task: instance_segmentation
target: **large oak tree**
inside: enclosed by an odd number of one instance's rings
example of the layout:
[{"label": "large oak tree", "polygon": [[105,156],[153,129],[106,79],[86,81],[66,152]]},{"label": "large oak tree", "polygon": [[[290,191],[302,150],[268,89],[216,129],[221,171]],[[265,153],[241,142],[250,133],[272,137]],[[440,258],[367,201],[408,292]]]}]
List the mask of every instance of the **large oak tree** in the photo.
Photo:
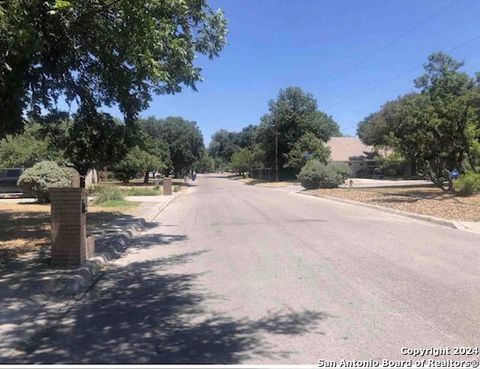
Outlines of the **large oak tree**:
[{"label": "large oak tree", "polygon": [[26,113],[37,115],[56,107],[58,101],[75,102],[79,106],[89,105],[88,109],[117,105],[124,116],[127,125],[133,125],[138,113],[148,106],[152,93],[161,94],[180,92],[183,85],[194,89],[201,78],[201,69],[194,64],[195,55],[201,54],[211,57],[217,56],[226,43],[226,23],[222,11],[213,11],[204,0],[10,0],[0,2],[0,136],[21,131]]},{"label": "large oak tree", "polygon": [[408,94],[386,104],[377,112],[371,115],[359,124],[358,133],[363,143],[391,147],[408,159],[419,164],[421,169],[439,186],[445,189],[452,189],[452,180],[449,174],[452,170],[480,172],[480,90],[478,77],[474,78],[461,71],[462,63],[443,53],[435,53],[430,55],[425,66],[425,73],[414,81],[420,92]]}]

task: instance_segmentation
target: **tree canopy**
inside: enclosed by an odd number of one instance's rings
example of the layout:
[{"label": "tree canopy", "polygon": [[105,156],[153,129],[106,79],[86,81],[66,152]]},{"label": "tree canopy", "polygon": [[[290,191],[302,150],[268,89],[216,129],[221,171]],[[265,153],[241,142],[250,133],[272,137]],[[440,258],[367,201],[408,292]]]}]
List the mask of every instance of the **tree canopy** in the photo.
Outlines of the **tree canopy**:
[{"label": "tree canopy", "polygon": [[242,148],[234,153],[231,158],[231,170],[237,172],[241,175],[250,170],[251,167],[252,153],[248,148]]},{"label": "tree canopy", "polygon": [[462,171],[468,170],[476,172],[480,171],[480,99],[479,80],[459,70],[464,65],[445,53],[435,53],[430,55],[424,67],[426,72],[414,81],[420,92],[408,94],[386,104],[377,112],[371,115],[359,124],[357,132],[364,143],[374,145],[391,147],[411,161],[419,164],[424,173],[429,175],[435,183],[442,187],[445,182],[449,183],[448,188],[453,188],[449,172],[455,169]]},{"label": "tree canopy", "polygon": [[210,155],[214,158],[221,162],[228,163],[231,159],[232,155],[241,148],[239,140],[239,134],[236,132],[231,132],[224,129],[221,129],[213,134],[208,150]]},{"label": "tree canopy", "polygon": [[287,156],[288,161],[286,162],[285,166],[294,168],[299,171],[310,159],[315,159],[326,165],[330,155],[330,149],[318,138],[311,132],[307,132],[294,144]]},{"label": "tree canopy", "polygon": [[67,165],[71,165],[83,176],[87,175],[88,170],[93,168],[98,169],[109,166],[121,160],[128,153],[129,146],[125,139],[125,126],[117,122],[108,114],[100,113],[93,109],[81,108],[74,117],[74,119],[67,122],[65,136],[61,136],[57,141],[65,143],[60,147],[65,147],[65,160]]},{"label": "tree canopy", "polygon": [[258,125],[251,124],[236,132],[228,131],[224,129],[219,130],[212,136],[212,140],[209,146],[209,153],[216,161],[217,167],[225,168],[230,163],[231,169],[237,168],[240,160],[247,158],[246,151],[234,158],[233,155],[243,149],[248,149],[251,155],[248,169],[255,168],[273,167],[275,162],[275,136],[278,128],[278,151],[279,167],[284,168],[288,167],[293,169],[292,173],[299,170],[306,161],[305,153],[324,161],[328,159],[329,153],[324,143],[334,136],[341,136],[338,124],[327,114],[318,110],[317,103],[313,96],[298,87],[289,87],[280,91],[277,99],[269,102],[269,113],[261,117]]},{"label": "tree canopy", "polygon": [[126,182],[136,177],[139,173],[143,173],[151,171],[159,171],[166,168],[166,164],[162,161],[160,157],[143,150],[138,146],[136,146],[130,150],[123,159],[114,165],[112,169],[115,174],[115,177],[120,180]]},{"label": "tree canopy", "polygon": [[40,115],[42,111],[54,109],[58,100],[63,99],[68,103],[76,102],[80,106],[88,105],[95,108],[117,105],[124,116],[126,124],[133,124],[138,112],[148,107],[152,94],[179,93],[184,85],[195,89],[197,82],[201,81],[201,69],[193,63],[197,54],[202,54],[212,58],[218,55],[226,43],[226,21],[221,11],[213,11],[207,4],[206,0],[126,0],[104,1],[94,0],[11,0],[0,2],[0,138],[9,133],[20,132],[23,124],[25,113]]},{"label": "tree canopy", "polygon": [[0,168],[13,168],[17,167],[28,168],[41,161],[58,160],[61,154],[59,149],[53,148],[50,140],[42,134],[42,128],[40,124],[31,122],[25,126],[25,130],[21,134],[13,135],[9,134],[0,141]]},{"label": "tree canopy", "polygon": [[262,117],[258,128],[257,141],[266,154],[266,159],[272,166],[275,161],[275,134],[278,129],[278,158],[280,167],[284,166],[288,159],[288,155],[297,141],[304,135],[309,132],[325,143],[331,136],[340,136],[339,126],[332,118],[325,113],[318,110],[317,103],[312,95],[304,92],[300,87],[289,87],[280,91],[276,100],[270,100],[269,105],[270,113]]},{"label": "tree canopy", "polygon": [[147,134],[160,141],[168,147],[169,157],[170,161],[167,163],[167,171],[175,173],[178,176],[182,174],[187,170],[191,169],[193,164],[202,158],[204,147],[203,136],[196,122],[186,120],[181,117],[168,117],[164,119],[158,119],[151,117],[141,121],[140,125]]}]

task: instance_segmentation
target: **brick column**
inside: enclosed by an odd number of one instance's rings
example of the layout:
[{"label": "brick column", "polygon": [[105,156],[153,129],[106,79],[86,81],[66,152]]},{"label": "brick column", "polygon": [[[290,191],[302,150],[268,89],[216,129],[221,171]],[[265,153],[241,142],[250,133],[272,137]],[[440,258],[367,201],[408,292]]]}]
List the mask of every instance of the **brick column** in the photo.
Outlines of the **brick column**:
[{"label": "brick column", "polygon": [[172,179],[168,177],[165,177],[163,180],[163,195],[172,195]]},{"label": "brick column", "polygon": [[88,196],[88,191],[83,188],[52,188],[49,193],[51,202],[51,248],[52,264],[59,266],[70,266],[79,265],[94,254],[94,239],[86,236],[86,216]]}]

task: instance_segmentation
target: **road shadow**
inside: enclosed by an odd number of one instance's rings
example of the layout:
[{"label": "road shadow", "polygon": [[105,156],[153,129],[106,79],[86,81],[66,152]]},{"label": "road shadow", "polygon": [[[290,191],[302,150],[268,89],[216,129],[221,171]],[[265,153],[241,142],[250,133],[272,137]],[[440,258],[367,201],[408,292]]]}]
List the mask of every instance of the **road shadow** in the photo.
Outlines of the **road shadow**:
[{"label": "road shadow", "polygon": [[65,363],[98,364],[114,363],[159,364],[237,364],[254,357],[274,360],[287,357],[292,353],[269,346],[264,339],[264,335],[270,334],[287,336],[300,335],[316,330],[320,322],[329,317],[326,313],[307,310],[303,311],[279,311],[269,312],[262,319],[234,318],[207,310],[206,301],[221,298],[211,295],[203,289],[199,279],[205,273],[169,273],[169,268],[176,265],[189,263],[208,250],[201,250],[194,253],[187,253],[145,262],[134,263],[127,266],[109,270],[105,276],[79,305],[66,315],[59,325],[39,332],[28,344],[21,348],[25,354],[21,363]]},{"label": "road shadow", "polygon": [[[64,305],[66,297],[73,302],[75,298],[68,288],[64,291],[63,284],[69,285],[89,268],[86,264],[76,268],[69,268],[51,267],[50,262],[50,246],[46,245],[35,252],[23,255],[0,267],[0,328],[2,328],[0,338],[0,363],[9,359],[3,355],[35,332],[41,327],[53,316],[57,316],[56,304]],[[125,236],[112,233],[109,237],[101,238],[96,246],[97,252],[105,254],[112,260],[122,257],[126,253],[154,247],[163,247],[171,243],[185,240],[187,236],[181,235],[159,234],[145,234],[130,238]],[[176,260],[172,260],[171,263],[179,262],[188,259],[189,255],[184,255]],[[31,321],[31,314],[35,313],[35,321]],[[166,260],[163,265],[165,267],[170,265]],[[158,224],[153,222],[150,227]]]}]

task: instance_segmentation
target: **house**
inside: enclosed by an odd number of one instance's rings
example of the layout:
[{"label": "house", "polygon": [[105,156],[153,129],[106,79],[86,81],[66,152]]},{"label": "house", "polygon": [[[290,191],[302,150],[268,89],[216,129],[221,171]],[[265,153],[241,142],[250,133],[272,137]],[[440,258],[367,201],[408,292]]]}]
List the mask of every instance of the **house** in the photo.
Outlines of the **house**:
[{"label": "house", "polygon": [[330,155],[330,159],[332,162],[343,163],[347,164],[350,168],[352,177],[362,177],[372,175],[376,165],[375,161],[373,159],[376,154],[373,147],[363,144],[358,137],[333,137],[326,143],[331,152]]},{"label": "house", "polygon": [[[392,150],[375,151],[373,147],[365,145],[358,137],[333,137],[326,143],[329,148],[331,152],[330,159],[332,162],[345,163],[350,167],[351,173],[351,177],[371,177],[377,175],[383,176],[383,172],[378,169],[378,164],[374,158],[379,155],[383,156],[391,154]],[[392,171],[387,168],[385,175],[392,176],[411,176],[411,166],[408,164],[398,166]]]}]

